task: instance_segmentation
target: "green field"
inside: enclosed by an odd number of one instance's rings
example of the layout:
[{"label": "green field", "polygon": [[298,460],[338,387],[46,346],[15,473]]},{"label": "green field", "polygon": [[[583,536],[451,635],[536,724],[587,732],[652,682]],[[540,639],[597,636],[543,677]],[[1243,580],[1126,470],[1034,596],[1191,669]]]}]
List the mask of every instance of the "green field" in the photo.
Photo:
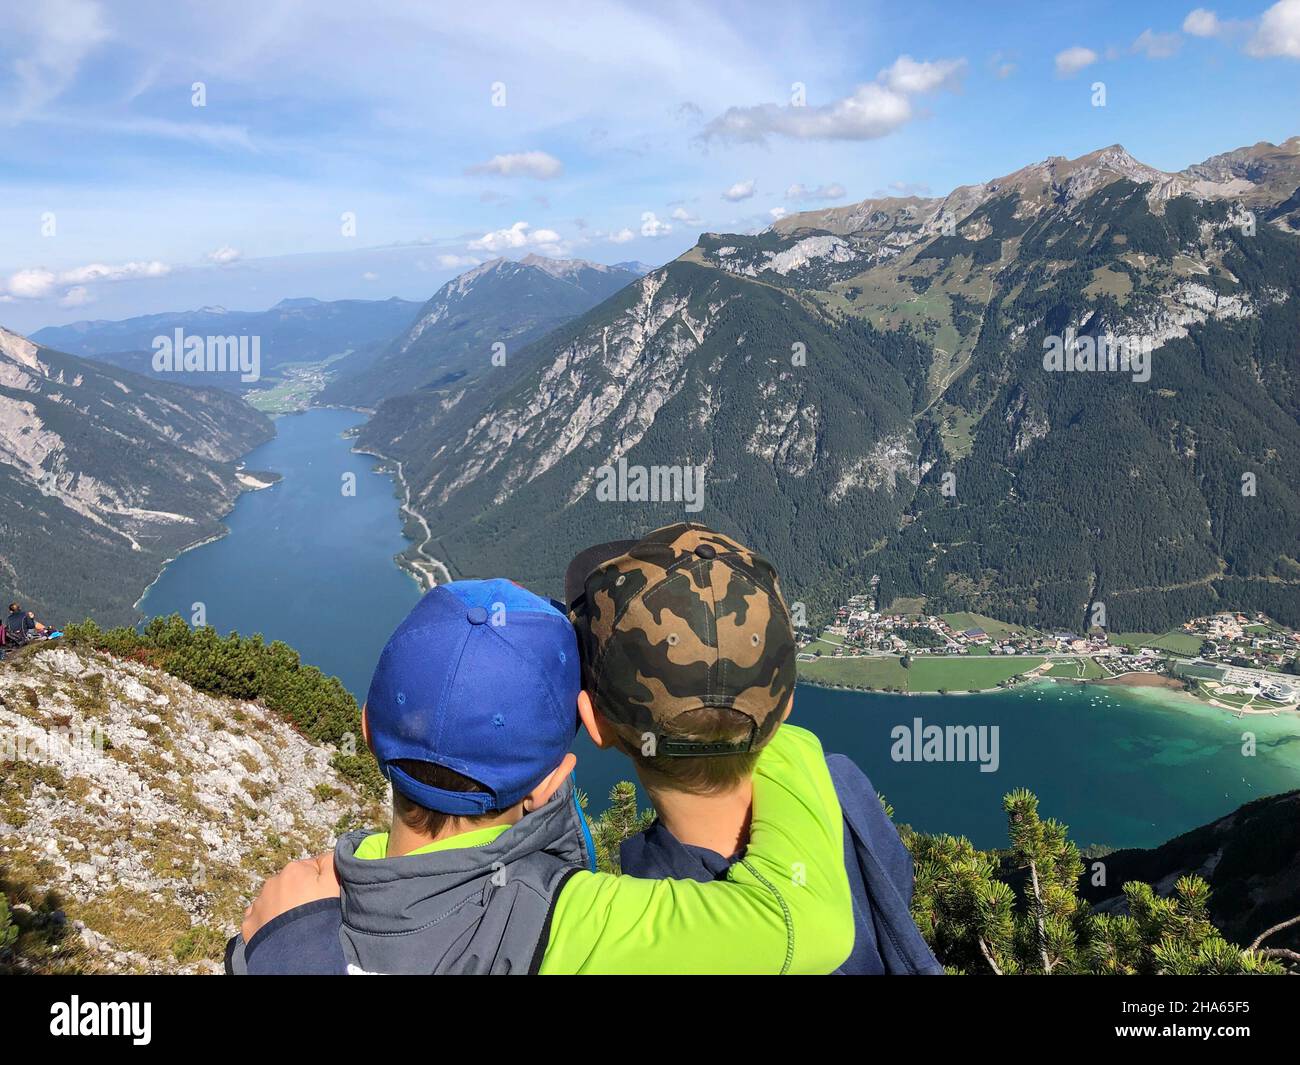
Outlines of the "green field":
[{"label": "green field", "polygon": [[250,391],[245,397],[247,402],[256,409],[271,416],[305,410],[312,399],[324,386],[328,367],[351,354],[351,348],[318,361],[285,363],[278,368],[281,376],[270,388]]},{"label": "green field", "polygon": [[920,692],[952,691],[957,692],[993,688],[1003,681],[1032,669],[1045,661],[1038,657],[992,657],[920,656],[913,659],[911,667],[904,670],[898,658],[891,656],[873,656],[853,659],[825,659],[815,662],[798,664],[800,679],[826,684]]},{"label": "green field", "polygon": [[1109,637],[1110,643],[1138,647],[1146,646],[1186,655],[1198,655],[1202,641],[1199,637],[1175,630],[1162,634],[1137,632],[1114,634]]},{"label": "green field", "polygon": [[1038,632],[1031,627],[1011,624],[989,617],[970,612],[956,612],[939,616],[956,631],[964,631],[975,628],[983,629],[991,637],[1004,640],[1011,632],[1020,632],[1033,636]]},{"label": "green field", "polygon": [[910,598],[904,597],[898,597],[881,612],[885,614],[901,614],[906,615],[923,613],[925,605],[925,597]]},{"label": "green field", "polygon": [[839,646],[843,645],[845,641],[845,637],[841,635],[832,633],[822,632],[818,637],[809,644],[808,650],[819,650],[815,645],[819,642],[833,646]]},{"label": "green field", "polygon": [[1108,675],[1104,669],[1091,658],[1082,658],[1071,661],[1057,662],[1051,666],[1046,675],[1055,678],[1088,679],[1101,679]]},{"label": "green field", "polygon": [[874,656],[854,659],[834,659],[825,657],[815,662],[801,662],[798,666],[799,678],[821,683],[878,689],[895,688],[903,689],[906,685],[907,678],[898,658],[890,656]]}]

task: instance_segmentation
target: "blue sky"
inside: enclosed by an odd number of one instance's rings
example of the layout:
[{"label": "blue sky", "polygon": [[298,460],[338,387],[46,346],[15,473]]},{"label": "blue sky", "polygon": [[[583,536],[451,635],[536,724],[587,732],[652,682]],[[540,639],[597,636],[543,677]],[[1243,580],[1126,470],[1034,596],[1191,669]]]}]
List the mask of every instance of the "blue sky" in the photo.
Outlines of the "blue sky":
[{"label": "blue sky", "polygon": [[[752,231],[791,211],[910,191],[933,195],[1000,175],[1050,155],[1074,156],[1117,141],[1150,165],[1173,170],[1233,147],[1300,134],[1300,0],[1195,7],[1190,3],[749,3],[465,4],[287,0],[101,3],[91,0],[0,0],[0,233],[0,323],[26,333],[46,324],[214,304],[254,310],[291,296],[425,299],[456,272],[493,255],[543,254],[660,264],[688,249],[701,231]],[[1091,105],[1094,82],[1105,83],[1106,107]]]}]

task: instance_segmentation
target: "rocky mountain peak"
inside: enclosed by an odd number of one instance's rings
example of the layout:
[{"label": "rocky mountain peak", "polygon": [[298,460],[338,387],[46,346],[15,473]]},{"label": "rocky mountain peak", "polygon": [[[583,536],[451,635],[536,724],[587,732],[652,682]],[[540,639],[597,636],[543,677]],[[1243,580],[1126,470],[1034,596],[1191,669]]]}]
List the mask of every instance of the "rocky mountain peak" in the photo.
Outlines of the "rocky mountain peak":
[{"label": "rocky mountain peak", "polygon": [[0,327],[0,352],[3,356],[28,368],[40,371],[41,367],[37,357],[38,346],[25,337]]},{"label": "rocky mountain peak", "polygon": [[520,265],[532,267],[543,271],[553,277],[563,280],[569,280],[584,271],[594,271],[607,274],[623,268],[581,259],[571,259],[551,258],[535,253],[531,253],[519,261]]}]

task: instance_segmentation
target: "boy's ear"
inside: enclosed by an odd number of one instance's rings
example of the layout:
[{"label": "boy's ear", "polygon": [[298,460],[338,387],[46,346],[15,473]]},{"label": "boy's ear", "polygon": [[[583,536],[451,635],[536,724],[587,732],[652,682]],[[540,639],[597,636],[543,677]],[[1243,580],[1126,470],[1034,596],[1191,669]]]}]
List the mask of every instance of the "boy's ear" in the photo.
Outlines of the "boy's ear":
[{"label": "boy's ear", "polygon": [[577,762],[576,756],[570,752],[564,756],[561,763],[528,794],[523,800],[523,810],[527,812],[543,806],[559,788],[572,772]]},{"label": "boy's ear", "polygon": [[606,749],[614,745],[615,740],[613,732],[607,721],[596,710],[587,690],[580,690],[577,703],[579,716],[586,731],[594,744],[601,749]]},{"label": "boy's ear", "polygon": [[370,746],[370,739],[368,727],[367,712],[366,704],[363,703],[361,710],[361,728],[363,741],[368,749]]},{"label": "boy's ear", "polygon": [[614,731],[602,716],[601,711],[597,710],[589,695],[585,689],[577,693],[577,716],[581,719],[587,735],[591,737],[591,742],[603,750],[614,746]]},{"label": "boy's ear", "polygon": [[781,720],[784,722],[788,719],[792,711],[793,707],[794,698],[792,694],[783,713]]}]

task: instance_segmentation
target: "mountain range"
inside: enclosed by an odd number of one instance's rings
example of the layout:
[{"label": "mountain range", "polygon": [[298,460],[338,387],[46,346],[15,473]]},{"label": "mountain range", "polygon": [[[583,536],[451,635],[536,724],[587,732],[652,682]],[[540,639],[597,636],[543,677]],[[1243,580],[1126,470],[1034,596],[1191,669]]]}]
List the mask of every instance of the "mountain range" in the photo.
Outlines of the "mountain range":
[{"label": "mountain range", "polygon": [[62,353],[0,328],[0,571],[7,586],[5,602],[15,598],[43,620],[58,625],[91,616],[109,623],[135,621],[131,605],[168,560],[184,548],[222,532],[220,519],[250,480],[237,468],[237,458],[274,435],[271,422],[230,392],[215,388],[199,389],[152,379],[96,361]]},{"label": "mountain range", "polygon": [[388,399],[428,390],[452,389],[461,393],[493,367],[493,356],[507,361],[520,349],[597,304],[642,275],[639,264],[606,266],[581,260],[552,259],[532,254],[519,261],[495,258],[449,281],[423,306],[405,331],[372,360],[349,360],[322,392],[318,402],[372,409]]},{"label": "mountain range", "polygon": [[[282,377],[286,366],[344,357],[361,363],[409,325],[420,304],[396,298],[379,301],[355,300],[323,301],[307,297],[283,300],[267,311],[232,311],[222,307],[205,307],[190,311],[151,314],[118,321],[93,320],[40,329],[32,334],[31,340],[57,350],[88,357],[149,376],[163,376],[170,381],[209,387],[214,385],[240,392],[266,388]],[[259,337],[261,377],[256,381],[241,381],[239,374],[214,374],[210,372],[154,372],[155,338],[173,338],[178,329],[186,336],[211,337]]]},{"label": "mountain range", "polygon": [[[696,246],[520,351],[470,391],[434,377],[419,394],[383,404],[360,435],[362,447],[402,460],[413,504],[437,533],[428,550],[462,576],[500,573],[555,590],[575,542],[624,537],[687,516],[739,534],[772,555],[791,593],[819,614],[879,576],[880,606],[924,597],[933,609],[969,609],[1045,628],[1086,625],[1101,604],[1109,626],[1150,632],[1223,606],[1252,607],[1300,623],[1300,300],[1300,138],[1234,150],[1178,172],[1157,171],[1115,145],[1069,161],[1058,156],[939,198],[889,198],[787,216],[757,235],[703,233]],[[699,511],[678,502],[602,501],[594,490],[603,468],[622,461],[638,467],[702,468],[707,488]],[[1089,350],[1127,344],[1137,360],[1113,371],[1057,370],[1044,352]]]}]

